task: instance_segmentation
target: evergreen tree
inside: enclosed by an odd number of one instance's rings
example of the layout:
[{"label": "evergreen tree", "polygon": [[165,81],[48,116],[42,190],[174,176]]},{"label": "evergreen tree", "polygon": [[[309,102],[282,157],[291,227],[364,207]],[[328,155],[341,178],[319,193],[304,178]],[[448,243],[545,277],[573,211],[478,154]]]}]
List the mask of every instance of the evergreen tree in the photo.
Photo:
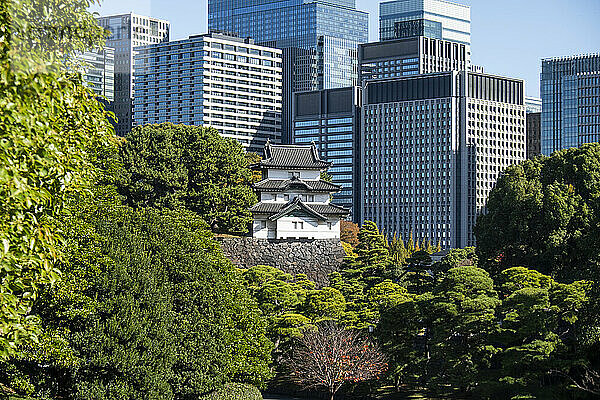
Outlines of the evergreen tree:
[{"label": "evergreen tree", "polygon": [[415,252],[415,247],[413,238],[413,234],[412,230],[410,231],[409,240],[406,247],[407,249],[407,256],[413,255],[411,254]]},{"label": "evergreen tree", "polygon": [[384,236],[380,232],[376,224],[371,221],[366,221],[361,228],[358,235],[359,243],[355,250],[358,255],[357,262],[360,267],[362,277],[369,285],[373,285],[384,280],[389,271],[390,259],[389,253]]}]

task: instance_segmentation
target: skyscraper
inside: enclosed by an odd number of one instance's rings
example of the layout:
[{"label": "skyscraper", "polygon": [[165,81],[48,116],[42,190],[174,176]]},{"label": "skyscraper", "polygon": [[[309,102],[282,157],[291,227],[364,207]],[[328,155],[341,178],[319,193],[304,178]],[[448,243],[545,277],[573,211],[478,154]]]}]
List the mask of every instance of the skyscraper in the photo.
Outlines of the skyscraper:
[{"label": "skyscraper", "polygon": [[238,140],[246,150],[261,153],[268,141],[279,143],[281,134],[281,115],[282,81],[281,50],[255,45],[253,39],[243,39],[213,33],[204,35],[192,36],[188,39],[156,44],[138,49],[135,60],[134,125],[169,122],[191,125],[201,125],[212,126],[223,136]]},{"label": "skyscraper", "polygon": [[114,111],[118,121],[115,127],[116,134],[123,136],[128,133],[132,127],[133,70],[134,69],[133,60],[135,53],[135,47],[145,45],[165,42],[169,40],[170,23],[168,21],[139,15],[132,13],[98,17],[98,24],[111,33],[105,44],[115,49],[115,66],[114,70],[115,76]]},{"label": "skyscraper", "polygon": [[115,57],[115,49],[106,46],[105,48],[88,51],[77,56],[78,60],[82,62],[82,75],[85,85],[97,95],[106,100],[111,106],[111,111],[114,98],[114,79]]},{"label": "skyscraper", "polygon": [[451,71],[440,73],[390,79],[367,81],[363,91],[361,142],[361,221],[372,220],[387,234],[397,233],[405,238],[412,232],[416,239],[439,242],[444,249],[476,245],[473,229],[478,215],[485,211],[487,197],[501,172],[507,167],[525,159],[525,116],[523,81],[465,71]]},{"label": "skyscraper", "polygon": [[233,33],[243,37],[251,37],[259,44],[283,49],[284,74],[283,79],[283,143],[292,143],[292,108],[294,92],[318,90],[351,86],[358,84],[358,45],[368,41],[368,14],[357,10],[353,0],[209,0],[209,29],[213,31]]},{"label": "skyscraper", "polygon": [[541,150],[543,155],[549,155],[558,150],[574,147],[587,143],[600,141],[600,54],[542,59],[541,88],[542,103],[541,140]]},{"label": "skyscraper", "polygon": [[389,40],[422,36],[430,38],[447,40],[464,44],[470,47],[470,8],[461,4],[440,0],[394,0],[380,3],[380,40]]},{"label": "skyscraper", "polygon": [[424,35],[411,38],[399,39],[363,44],[359,46],[359,60],[361,80],[389,78],[455,70],[470,70],[472,66],[471,59],[470,47],[462,43],[425,37]]},{"label": "skyscraper", "polygon": [[341,191],[333,194],[333,198],[336,203],[351,210],[352,219],[358,221],[358,213],[361,208],[357,206],[359,189],[360,151],[359,142],[361,89],[357,87],[327,89],[319,91],[299,92],[294,94],[294,136],[296,144],[303,145],[314,143],[319,150],[321,158],[333,164],[328,172],[333,182],[341,187]]},{"label": "skyscraper", "polygon": [[541,117],[542,103],[541,98],[531,97],[525,97],[526,117],[526,133],[527,137],[526,141],[527,159],[531,159],[541,154]]}]

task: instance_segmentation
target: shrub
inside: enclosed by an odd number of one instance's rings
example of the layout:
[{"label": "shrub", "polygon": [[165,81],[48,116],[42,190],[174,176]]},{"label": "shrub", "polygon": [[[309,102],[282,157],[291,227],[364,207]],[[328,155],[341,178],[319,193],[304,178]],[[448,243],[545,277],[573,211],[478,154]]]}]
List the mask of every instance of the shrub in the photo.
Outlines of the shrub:
[{"label": "shrub", "polygon": [[231,383],[233,384],[228,384],[219,390],[215,391],[208,395],[200,397],[200,400],[262,400],[263,398],[261,392],[255,387],[247,384],[243,384]]}]

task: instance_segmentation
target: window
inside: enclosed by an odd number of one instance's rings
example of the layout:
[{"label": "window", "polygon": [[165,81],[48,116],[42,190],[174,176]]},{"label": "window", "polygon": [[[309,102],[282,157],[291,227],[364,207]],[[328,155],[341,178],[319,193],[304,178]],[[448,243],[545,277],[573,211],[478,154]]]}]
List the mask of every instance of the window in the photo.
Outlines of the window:
[{"label": "window", "polygon": [[293,222],[293,226],[294,230],[302,230],[303,228],[303,222]]},{"label": "window", "polygon": [[290,195],[286,194],[284,196],[284,201],[289,201],[289,196]]},{"label": "window", "polygon": [[291,178],[296,177],[296,178],[300,178],[300,172],[294,171],[288,173],[290,179]]},{"label": "window", "polygon": [[332,229],[333,224],[330,222],[327,223],[329,230],[333,230]]}]

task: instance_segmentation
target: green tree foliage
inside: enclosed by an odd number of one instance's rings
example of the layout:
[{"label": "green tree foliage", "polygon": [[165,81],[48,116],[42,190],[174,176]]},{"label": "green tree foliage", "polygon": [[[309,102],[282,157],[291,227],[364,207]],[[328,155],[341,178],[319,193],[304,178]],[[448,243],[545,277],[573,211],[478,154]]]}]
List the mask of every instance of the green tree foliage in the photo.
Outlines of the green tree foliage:
[{"label": "green tree foliage", "polygon": [[68,196],[83,190],[94,170],[90,149],[111,146],[112,129],[107,120],[107,115],[99,103],[81,83],[81,78],[68,73],[63,62],[76,52],[103,42],[103,33],[86,9],[91,3],[87,1],[6,0],[0,3],[0,130],[2,134],[0,141],[0,301],[0,359],[14,354],[19,343],[35,340],[37,319],[30,315],[32,305],[38,295],[40,285],[56,280],[59,273],[54,264],[61,256],[58,250],[60,239],[54,220],[61,210]]},{"label": "green tree foliage", "polygon": [[539,157],[509,168],[500,178],[490,195],[487,207],[489,212],[478,219],[476,230],[478,242],[478,252],[489,270],[495,274],[507,268],[517,266],[529,266],[560,280],[595,279],[600,272],[598,266],[600,262],[600,204],[597,199],[600,195],[600,144],[596,143],[554,153],[551,157]]},{"label": "green tree foliage", "polygon": [[227,384],[226,386],[208,395],[200,397],[200,400],[263,400],[262,394],[260,392],[257,388],[250,385],[244,384]]},{"label": "green tree foliage", "polygon": [[396,265],[404,265],[405,261],[410,255],[408,249],[407,249],[401,236],[399,237],[395,233],[391,240],[388,244],[389,253],[390,253],[391,262]]},{"label": "green tree foliage", "polygon": [[452,249],[438,262],[434,263],[431,267],[432,271],[437,275],[443,274],[453,268],[464,266],[471,266],[478,267],[479,262],[475,247],[467,247],[463,249]]},{"label": "green tree foliage", "polygon": [[498,316],[501,321],[501,328],[495,341],[500,344],[501,349],[496,358],[501,367],[499,376],[495,375],[493,381],[485,387],[489,391],[494,390],[492,398],[551,398],[557,395],[566,396],[565,381],[562,376],[556,376],[557,371],[565,374],[580,363],[575,349],[577,341],[576,334],[578,328],[579,310],[585,306],[589,284],[582,282],[576,282],[572,284],[560,284],[536,271],[519,267],[504,270],[498,277],[498,288],[503,299]]},{"label": "green tree foliage", "polygon": [[256,197],[250,185],[253,178],[241,145],[233,139],[221,137],[216,130],[210,128],[163,123],[158,125],[147,125],[133,129],[126,137],[126,144],[121,148],[120,156],[124,166],[124,172],[119,184],[119,190],[126,198],[128,204],[138,207],[148,206],[173,209],[185,208],[196,213],[206,221],[213,231],[246,233],[252,220],[248,208],[256,203]]},{"label": "green tree foliage", "polygon": [[360,229],[358,236],[358,244],[355,250],[358,256],[356,260],[355,268],[363,280],[371,285],[383,281],[389,273],[390,262],[389,253],[385,238],[380,232],[376,224],[371,221],[366,221]]},{"label": "green tree foliage", "polygon": [[213,391],[231,380],[261,385],[271,374],[269,364],[272,345],[265,335],[266,327],[260,312],[248,294],[232,265],[225,259],[204,222],[189,211],[161,211],[150,209],[135,210],[102,202],[88,209],[82,209],[63,225],[68,237],[64,269],[66,279],[48,289],[37,304],[44,324],[44,331],[55,343],[48,345],[49,354],[33,349],[10,364],[28,377],[35,394],[84,399],[149,399],[192,398]]},{"label": "green tree foliage", "polygon": [[485,270],[473,267],[458,267],[450,270],[439,284],[434,289],[430,298],[424,300],[424,316],[431,330],[429,348],[430,353],[429,370],[433,384],[450,384],[464,392],[479,380],[480,372],[490,367],[491,358],[498,351],[489,341],[489,336],[498,330],[494,312],[500,303],[493,281]]},{"label": "green tree foliage", "polygon": [[425,250],[420,250],[412,254],[406,261],[406,266],[403,272],[403,277],[406,281],[409,289],[411,293],[420,294],[431,291],[434,280],[434,277],[431,268],[432,260],[429,253]]},{"label": "green tree foliage", "polygon": [[267,333],[274,344],[274,359],[280,361],[283,353],[292,338],[300,337],[306,329],[313,327],[311,320],[304,311],[304,306],[308,293],[315,289],[315,284],[301,275],[294,277],[276,268],[268,266],[257,266],[241,271],[241,275],[250,294],[257,302],[267,321]]}]

